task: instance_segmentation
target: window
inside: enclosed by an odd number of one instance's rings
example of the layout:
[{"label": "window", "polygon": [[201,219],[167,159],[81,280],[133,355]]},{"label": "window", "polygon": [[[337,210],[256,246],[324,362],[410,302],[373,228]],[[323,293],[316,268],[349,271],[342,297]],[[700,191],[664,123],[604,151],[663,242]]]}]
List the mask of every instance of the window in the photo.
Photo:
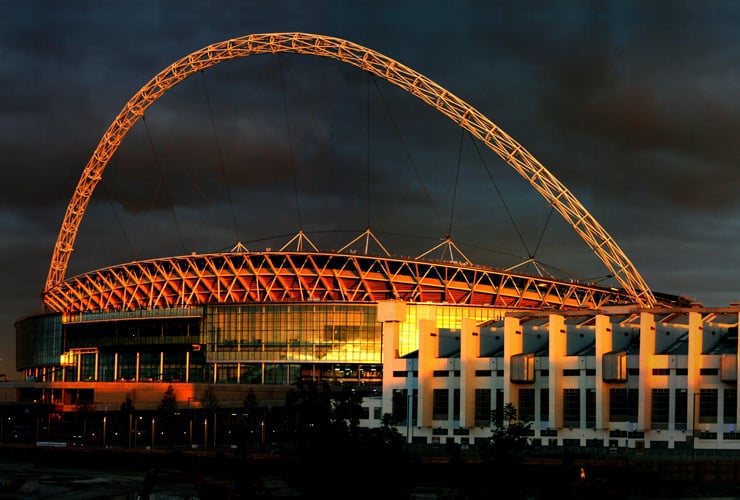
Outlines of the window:
[{"label": "window", "polygon": [[433,399],[432,420],[447,420],[449,417],[449,389],[433,389]]},{"label": "window", "polygon": [[519,389],[519,401],[518,416],[520,421],[525,422],[530,422],[535,420],[535,389]]},{"label": "window", "polygon": [[402,389],[398,390],[394,390],[392,398],[392,420],[396,425],[406,423],[408,416],[408,393],[406,389]]},{"label": "window", "polygon": [[637,420],[639,401],[639,391],[636,389],[611,388],[609,396],[610,396],[610,422],[636,422]]},{"label": "window", "polygon": [[503,426],[504,394],[503,389],[496,389],[495,398],[496,421],[496,425],[500,427]]},{"label": "window", "polygon": [[596,428],[596,393],[595,389],[586,389],[586,427],[591,429]]},{"label": "window", "polygon": [[656,429],[668,429],[670,409],[669,410],[670,398],[670,389],[652,389],[651,428]]},{"label": "window", "polygon": [[545,388],[540,390],[540,422],[549,422],[549,389]]},{"label": "window", "polygon": [[686,389],[676,389],[675,394],[675,410],[674,414],[675,430],[686,430],[687,426],[687,418],[688,398]]},{"label": "window", "polygon": [[96,358],[95,354],[81,354],[79,357],[80,368],[81,374],[81,380],[86,381],[90,381],[94,379],[95,375],[95,364]]},{"label": "window", "polygon": [[700,389],[699,408],[699,423],[716,423],[718,414],[718,389]]},{"label": "window", "polygon": [[728,424],[735,424],[737,421],[737,389],[732,389],[726,388],[723,392],[724,398],[723,423]]},{"label": "window", "polygon": [[457,389],[453,389],[453,420],[458,420],[459,422],[460,416],[460,389],[455,388]]},{"label": "window", "polygon": [[475,389],[475,426],[489,426],[491,421],[491,389]]},{"label": "window", "polygon": [[563,400],[563,422],[566,427],[580,427],[580,389],[564,389]]}]

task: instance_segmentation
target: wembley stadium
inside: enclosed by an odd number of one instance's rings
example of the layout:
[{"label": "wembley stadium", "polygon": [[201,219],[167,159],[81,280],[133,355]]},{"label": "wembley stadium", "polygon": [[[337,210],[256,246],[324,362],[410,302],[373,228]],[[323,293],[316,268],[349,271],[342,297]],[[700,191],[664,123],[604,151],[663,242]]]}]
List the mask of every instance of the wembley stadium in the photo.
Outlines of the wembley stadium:
[{"label": "wembley stadium", "polygon": [[[17,320],[17,368],[25,381],[13,385],[12,408],[3,410],[37,439],[52,439],[85,411],[85,440],[96,434],[103,443],[131,444],[132,426],[159,407],[168,391],[179,409],[193,412],[177,431],[191,441],[213,446],[224,442],[249,397],[263,408],[283,405],[285,394],[298,382],[315,382],[362,392],[365,426],[376,428],[387,414],[409,443],[472,445],[491,436],[491,413],[512,402],[521,420],[531,422],[532,442],[543,447],[670,449],[695,448],[740,449],[740,433],[736,433],[738,350],[737,329],[740,307],[706,308],[687,299],[650,290],[630,260],[572,193],[524,148],[474,108],[424,76],[386,56],[346,40],[302,33],[269,33],[216,42],[177,61],[150,80],[124,107],[106,132],[83,171],[60,230],[43,293],[44,312]],[[320,250],[303,230],[288,238],[280,249],[253,250],[237,242],[230,251],[179,255],[118,264],[67,277],[68,261],[91,194],[126,133],[162,94],[190,75],[221,62],[252,54],[295,53],[334,59],[389,81],[451,119],[498,155],[564,218],[616,280],[618,287],[519,273],[473,263],[447,238],[439,246],[450,258],[433,258],[430,251],[414,257],[393,255],[369,229],[337,250]],[[139,417],[109,425],[107,415],[126,411]],[[151,418],[151,446],[160,432]],[[216,429],[216,407],[225,410]]]}]

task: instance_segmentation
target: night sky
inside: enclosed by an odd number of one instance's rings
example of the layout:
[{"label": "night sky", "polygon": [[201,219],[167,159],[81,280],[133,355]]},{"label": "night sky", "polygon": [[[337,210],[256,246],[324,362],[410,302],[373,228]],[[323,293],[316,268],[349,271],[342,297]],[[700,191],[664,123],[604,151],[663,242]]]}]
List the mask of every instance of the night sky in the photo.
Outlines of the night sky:
[{"label": "night sky", "polygon": [[[339,37],[380,52],[421,73],[476,108],[525,147],[576,196],[621,247],[653,291],[689,297],[710,307],[740,301],[740,197],[740,4],[736,2],[520,2],[303,2],[5,1],[0,18],[0,145],[2,152],[0,271],[4,277],[0,315],[0,372],[15,378],[15,320],[42,311],[41,296],[61,223],[75,187],[100,138],[129,99],[156,74],[180,58],[210,44],[255,33],[302,32]],[[82,221],[66,276],[134,260],[231,249],[240,240],[250,250],[279,249],[301,228],[319,249],[338,249],[369,227],[392,254],[414,256],[427,252],[448,234],[471,261],[506,269],[532,258],[555,277],[614,284],[602,263],[555,211],[498,156],[437,111],[397,87],[343,63],[317,56],[257,55],[226,62],[186,79],[154,103],[129,133],[107,167]],[[517,269],[536,272],[531,264]]]}]

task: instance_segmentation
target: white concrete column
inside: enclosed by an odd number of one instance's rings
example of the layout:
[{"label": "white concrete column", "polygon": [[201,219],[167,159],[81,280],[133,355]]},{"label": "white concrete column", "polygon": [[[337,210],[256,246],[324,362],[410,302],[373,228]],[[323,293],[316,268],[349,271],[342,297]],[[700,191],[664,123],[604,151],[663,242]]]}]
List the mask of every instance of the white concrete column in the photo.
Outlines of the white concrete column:
[{"label": "white concrete column", "polygon": [[563,372],[565,361],[567,345],[567,337],[564,319],[563,315],[551,314],[549,317],[549,325],[548,332],[549,348],[548,352],[549,362],[549,378],[548,383],[550,407],[551,410],[549,427],[558,429],[563,427],[563,399],[564,394],[563,379]]},{"label": "white concrete column", "polygon": [[639,358],[639,374],[638,383],[639,393],[638,416],[636,424],[638,430],[646,430],[650,429],[650,415],[652,396],[652,390],[655,384],[652,372],[652,367],[655,366],[656,326],[655,318],[653,314],[648,312],[641,312],[640,317],[640,336],[639,343],[640,347]]},{"label": "white concrete column", "polygon": [[688,319],[689,324],[688,335],[688,365],[687,388],[687,425],[691,430],[695,445],[699,443],[695,436],[698,434],[698,417],[697,413],[699,404],[700,372],[702,361],[703,336],[702,318],[700,312],[688,312]]},{"label": "white concrete column", "polygon": [[433,400],[433,374],[435,362],[439,355],[439,335],[435,321],[427,319],[419,319],[419,329],[418,376],[417,382],[418,384],[418,411],[417,418],[418,426],[425,427],[432,427]]},{"label": "white concrete column", "polygon": [[[395,389],[406,388],[411,395],[408,377],[400,382],[396,382],[393,376],[393,372],[400,367],[399,356],[399,342],[401,326],[405,320],[407,306],[405,302],[392,300],[393,301],[381,301],[377,303],[376,320],[382,324],[382,363],[383,367],[382,414],[392,414],[393,404],[393,393]],[[407,371],[407,364],[403,361],[403,369]],[[410,412],[412,408],[410,406],[408,410]]]},{"label": "white concrete column", "polygon": [[596,429],[608,429],[609,423],[609,413],[608,409],[609,399],[609,385],[603,379],[603,355],[613,350],[613,333],[611,320],[609,316],[602,314],[597,314],[595,318],[595,354],[596,360],[595,364],[596,416]]},{"label": "white concrete column", "polygon": [[[511,360],[512,356],[522,353],[523,347],[523,340],[522,327],[519,318],[507,315],[504,319],[504,341],[503,370],[504,374],[503,381],[504,405],[513,400],[512,393],[516,388],[512,387],[511,378]],[[495,402],[495,391],[491,396]],[[500,407],[496,410],[502,410]]]},{"label": "white concrete column", "polygon": [[460,375],[459,379],[460,389],[460,418],[459,425],[463,428],[471,428],[475,426],[475,361],[480,355],[480,330],[477,326],[476,321],[468,318],[463,318],[461,324],[460,349]]}]

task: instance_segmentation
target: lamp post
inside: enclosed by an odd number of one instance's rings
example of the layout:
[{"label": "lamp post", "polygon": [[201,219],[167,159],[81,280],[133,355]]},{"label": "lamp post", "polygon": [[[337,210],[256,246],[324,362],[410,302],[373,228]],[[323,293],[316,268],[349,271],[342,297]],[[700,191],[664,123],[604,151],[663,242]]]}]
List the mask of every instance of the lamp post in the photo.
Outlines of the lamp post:
[{"label": "lamp post", "polygon": [[195,398],[191,397],[187,397],[188,420],[188,444],[190,450],[193,446],[193,421],[192,414],[191,401]]},{"label": "lamp post", "polygon": [[143,416],[139,416],[138,419],[134,419],[134,448],[138,447],[137,446],[139,424],[137,423],[142,420],[143,420]]},{"label": "lamp post", "polygon": [[214,408],[213,416],[213,420],[212,431],[211,431],[213,439],[213,449],[215,450],[217,446],[217,417],[215,409]]},{"label": "lamp post", "polygon": [[407,444],[411,444],[412,440],[412,431],[413,427],[412,422],[413,414],[412,416],[413,408],[413,394],[410,389],[408,393],[407,412]]},{"label": "lamp post", "polygon": [[[692,424],[692,458],[694,455],[694,451],[696,447],[697,437],[697,418],[701,401],[701,396],[699,392],[693,392],[693,401]],[[697,398],[699,399],[699,403],[697,405]]]},{"label": "lamp post", "polygon": [[204,435],[203,436],[203,444],[204,450],[207,449],[208,445],[208,419],[204,417],[203,431]]}]

